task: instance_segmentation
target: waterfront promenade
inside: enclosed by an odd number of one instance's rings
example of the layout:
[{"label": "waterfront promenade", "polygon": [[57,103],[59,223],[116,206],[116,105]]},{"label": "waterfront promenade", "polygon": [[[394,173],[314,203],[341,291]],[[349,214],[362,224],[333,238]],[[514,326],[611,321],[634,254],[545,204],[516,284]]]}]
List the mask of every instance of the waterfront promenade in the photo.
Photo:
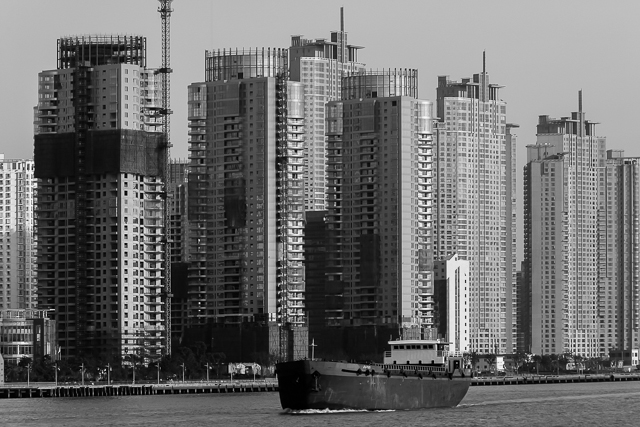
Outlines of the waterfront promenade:
[{"label": "waterfront promenade", "polygon": [[0,386],[0,398],[67,397],[116,396],[141,395],[186,394],[221,393],[274,392],[278,390],[277,379],[222,381],[173,382],[157,384],[126,384],[122,383],[116,384],[64,384],[46,383],[6,383]]},{"label": "waterfront promenade", "polygon": [[544,384],[588,383],[593,382],[631,381],[640,381],[640,373],[604,373],[602,374],[590,374],[550,375],[537,375],[515,376],[476,377],[472,379],[472,386],[511,385]]},{"label": "waterfront promenade", "polygon": [[[210,393],[234,393],[273,392],[278,391],[277,379],[270,378],[265,380],[205,381],[183,382],[175,382],[156,384],[87,384],[83,385],[77,384],[33,383],[6,383],[0,386],[0,398],[72,397],[122,396],[137,395],[205,394]],[[492,377],[476,377],[471,380],[471,386],[531,385],[536,384],[554,384],[632,381],[640,381],[640,373],[615,373],[613,374],[555,375],[539,375]]]}]

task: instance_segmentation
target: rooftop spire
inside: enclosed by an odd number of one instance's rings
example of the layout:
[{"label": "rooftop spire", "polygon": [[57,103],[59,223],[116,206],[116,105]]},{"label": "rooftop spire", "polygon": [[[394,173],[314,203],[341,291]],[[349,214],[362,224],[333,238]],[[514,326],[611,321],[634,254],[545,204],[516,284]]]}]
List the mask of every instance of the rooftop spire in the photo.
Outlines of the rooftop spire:
[{"label": "rooftop spire", "polygon": [[487,51],[483,50],[483,74],[486,74],[486,52]]},{"label": "rooftop spire", "polygon": [[579,123],[578,136],[581,137],[585,135],[585,131],[584,118],[585,116],[583,112],[582,99],[582,90],[581,88],[578,92],[578,108],[579,112],[578,113]]},{"label": "rooftop spire", "polygon": [[582,89],[580,89],[578,93],[578,98],[579,106],[578,104],[579,109],[579,113],[582,113],[583,109],[582,108]]},{"label": "rooftop spire", "polygon": [[343,32],[344,32],[344,16],[343,7],[341,7],[340,10],[340,31]]}]

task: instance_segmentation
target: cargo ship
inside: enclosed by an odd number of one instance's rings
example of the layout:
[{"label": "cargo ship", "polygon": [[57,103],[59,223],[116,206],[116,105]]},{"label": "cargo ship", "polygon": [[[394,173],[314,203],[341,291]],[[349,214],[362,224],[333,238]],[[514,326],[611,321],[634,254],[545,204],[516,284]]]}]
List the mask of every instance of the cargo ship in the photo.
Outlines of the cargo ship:
[{"label": "cargo ship", "polygon": [[390,350],[384,352],[382,363],[357,363],[308,359],[276,364],[280,400],[282,408],[294,410],[319,409],[340,410],[345,409],[368,410],[399,410],[450,407],[457,406],[466,394],[471,382],[471,368],[465,366],[461,353],[449,351],[449,343],[438,340],[400,340],[389,341]]}]

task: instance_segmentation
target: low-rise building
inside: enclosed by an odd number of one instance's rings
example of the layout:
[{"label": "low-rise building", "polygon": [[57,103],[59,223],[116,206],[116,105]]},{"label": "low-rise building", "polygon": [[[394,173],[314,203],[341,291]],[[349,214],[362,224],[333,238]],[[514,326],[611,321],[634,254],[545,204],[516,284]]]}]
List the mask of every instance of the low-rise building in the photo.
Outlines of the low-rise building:
[{"label": "low-rise building", "polygon": [[479,355],[478,359],[473,367],[475,372],[484,373],[489,372],[493,373],[504,372],[505,370],[505,364],[506,360],[504,355]]},{"label": "low-rise building", "polygon": [[615,349],[609,350],[609,356],[611,363],[611,367],[634,366],[640,365],[639,355],[640,353],[640,349],[636,348],[623,350]]},{"label": "low-rise building", "polygon": [[56,330],[55,321],[48,317],[48,310],[12,309],[0,310],[0,351],[6,364],[17,364],[24,356],[34,359],[48,354],[53,360],[57,360]]}]

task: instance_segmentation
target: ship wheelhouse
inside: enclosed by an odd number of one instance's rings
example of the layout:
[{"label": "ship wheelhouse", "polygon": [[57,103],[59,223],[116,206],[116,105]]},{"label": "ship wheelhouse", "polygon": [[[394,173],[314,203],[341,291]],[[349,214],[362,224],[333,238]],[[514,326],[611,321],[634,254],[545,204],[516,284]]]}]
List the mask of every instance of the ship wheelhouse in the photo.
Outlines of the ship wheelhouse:
[{"label": "ship wheelhouse", "polygon": [[413,364],[420,365],[424,364],[439,365],[445,364],[446,359],[449,355],[449,343],[438,340],[397,340],[393,341],[389,341],[390,350],[385,351],[383,361],[384,365],[391,364]]}]

